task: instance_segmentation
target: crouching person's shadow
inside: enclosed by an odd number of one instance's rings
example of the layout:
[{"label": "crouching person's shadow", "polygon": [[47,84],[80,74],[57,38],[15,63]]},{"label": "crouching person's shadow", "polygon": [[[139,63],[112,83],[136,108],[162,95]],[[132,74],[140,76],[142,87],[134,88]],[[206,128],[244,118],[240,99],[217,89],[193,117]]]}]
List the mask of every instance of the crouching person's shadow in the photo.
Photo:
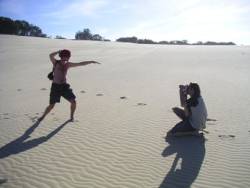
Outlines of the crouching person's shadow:
[{"label": "crouching person's shadow", "polygon": [[176,156],[173,162],[172,166],[170,170],[167,174],[159,187],[160,188],[189,188],[195,180],[198,175],[204,159],[205,153],[205,139],[203,136],[199,137],[191,136],[186,137],[167,137],[166,140],[169,144],[162,153],[162,157],[167,157],[171,155],[176,153]]},{"label": "crouching person's shadow", "polygon": [[25,140],[29,138],[33,131],[39,126],[40,122],[38,121],[25,131],[23,135],[14,140],[0,148],[0,159],[8,157],[11,155],[20,153],[33,148],[49,140],[50,139],[60,131],[66,124],[70,122],[69,120],[68,120],[51,132],[48,135],[37,138],[31,140],[25,141]]}]

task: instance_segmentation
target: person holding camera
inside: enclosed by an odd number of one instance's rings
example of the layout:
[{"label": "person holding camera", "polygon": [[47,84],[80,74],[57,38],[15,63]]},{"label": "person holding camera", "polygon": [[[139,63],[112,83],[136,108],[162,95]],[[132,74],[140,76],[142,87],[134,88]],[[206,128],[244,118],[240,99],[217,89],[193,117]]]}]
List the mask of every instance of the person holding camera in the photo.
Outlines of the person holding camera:
[{"label": "person holding camera", "polygon": [[200,93],[200,88],[198,84],[196,83],[191,83],[188,85],[180,85],[179,87],[180,101],[181,105],[183,108],[176,107],[172,108],[173,111],[182,121],[176,124],[167,134],[168,135],[176,135],[174,136],[183,135],[197,133],[201,130],[205,129],[206,125],[207,115],[207,111],[206,106],[202,97]]},{"label": "person holding camera", "polygon": [[[53,70],[48,76],[48,78],[52,80],[52,83],[50,93],[50,103],[46,108],[43,114],[38,120],[38,121],[42,121],[49,112],[54,108],[55,104],[60,102],[61,95],[63,97],[70,102],[71,105],[70,110],[70,121],[74,121],[74,114],[76,107],[76,97],[73,92],[66,80],[66,78],[67,72],[69,68],[74,67],[82,66],[94,63],[95,64],[101,64],[95,61],[85,61],[77,63],[68,62],[71,56],[71,52],[69,50],[63,49],[65,50],[60,50],[56,52],[54,52],[49,55],[51,61],[53,65]],[[60,60],[58,60],[54,57],[59,54]]]}]

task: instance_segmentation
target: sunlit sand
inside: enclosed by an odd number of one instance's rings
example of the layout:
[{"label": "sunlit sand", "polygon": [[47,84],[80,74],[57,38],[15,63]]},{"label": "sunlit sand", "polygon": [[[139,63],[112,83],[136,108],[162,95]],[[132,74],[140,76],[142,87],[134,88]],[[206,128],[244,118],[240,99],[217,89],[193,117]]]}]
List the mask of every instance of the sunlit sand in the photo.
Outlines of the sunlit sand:
[{"label": "sunlit sand", "polygon": [[[0,186],[5,188],[20,187],[30,188],[37,187],[70,187],[131,188],[200,187],[250,187],[250,157],[250,115],[250,100],[249,96],[250,90],[250,46],[188,46],[146,45],[112,42],[79,41],[21,37],[6,35],[0,35],[0,173]],[[179,120],[172,112],[171,108],[179,105],[178,84],[185,84],[191,82],[198,82],[208,110],[209,121],[203,137],[189,136],[165,139],[166,132],[172,128]],[[68,70],[68,81],[77,97],[77,108],[74,122],[68,122],[70,110],[68,101],[62,100],[40,124],[36,121],[49,102],[50,82],[46,75],[53,69],[48,57],[49,53],[64,48],[71,50],[72,54],[71,62],[77,62],[87,60],[96,60],[102,65],[90,65]]]}]

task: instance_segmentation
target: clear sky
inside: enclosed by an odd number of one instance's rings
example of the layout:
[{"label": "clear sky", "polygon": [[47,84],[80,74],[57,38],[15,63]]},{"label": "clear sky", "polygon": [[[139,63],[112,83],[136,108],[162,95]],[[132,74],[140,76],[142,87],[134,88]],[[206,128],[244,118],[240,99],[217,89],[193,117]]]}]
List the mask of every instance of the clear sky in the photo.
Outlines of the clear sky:
[{"label": "clear sky", "polygon": [[188,40],[189,42],[206,41],[222,41],[227,42],[232,41],[238,44],[250,45],[250,0],[39,0],[0,0],[0,16],[9,17],[13,19],[25,20],[32,24],[39,26],[45,34],[54,37],[58,35],[68,38],[74,38],[76,32],[85,28],[89,28],[93,34],[99,34],[108,39],[114,40],[121,37],[135,36],[139,38],[144,38],[151,39],[155,41],[166,40]]}]

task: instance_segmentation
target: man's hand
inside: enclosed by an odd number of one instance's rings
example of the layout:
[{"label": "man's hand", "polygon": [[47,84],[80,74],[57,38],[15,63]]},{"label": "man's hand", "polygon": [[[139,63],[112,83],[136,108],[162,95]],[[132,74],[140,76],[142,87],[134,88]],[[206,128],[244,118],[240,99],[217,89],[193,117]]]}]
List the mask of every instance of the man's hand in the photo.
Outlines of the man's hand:
[{"label": "man's hand", "polygon": [[91,62],[94,64],[101,64],[101,63],[94,61]]}]

